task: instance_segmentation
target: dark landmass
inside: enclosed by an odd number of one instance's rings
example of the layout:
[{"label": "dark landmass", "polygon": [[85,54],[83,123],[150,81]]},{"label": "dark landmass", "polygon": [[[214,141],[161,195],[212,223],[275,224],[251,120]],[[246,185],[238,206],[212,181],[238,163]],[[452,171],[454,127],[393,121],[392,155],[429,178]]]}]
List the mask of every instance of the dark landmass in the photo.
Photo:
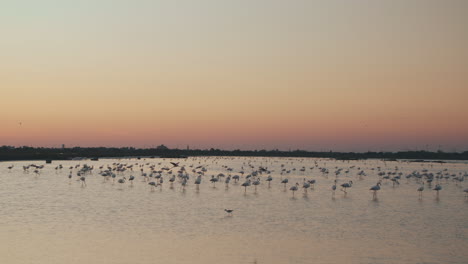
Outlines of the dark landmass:
[{"label": "dark landmass", "polygon": [[206,149],[205,150],[197,149],[190,150],[184,149],[170,149],[162,145],[155,148],[149,148],[141,149],[130,147],[115,148],[97,147],[52,148],[15,147],[7,146],[0,147],[0,161],[17,160],[67,160],[79,157],[93,158],[96,159],[106,157],[151,157],[174,158],[182,158],[190,156],[243,156],[266,157],[299,157],[332,158],[342,160],[379,159],[390,161],[394,161],[397,159],[406,159],[424,163],[428,160],[468,160],[468,151],[462,152],[446,152],[412,151],[390,152],[365,152],[361,153],[349,152],[315,152],[300,150],[289,151],[271,150],[236,150]]}]

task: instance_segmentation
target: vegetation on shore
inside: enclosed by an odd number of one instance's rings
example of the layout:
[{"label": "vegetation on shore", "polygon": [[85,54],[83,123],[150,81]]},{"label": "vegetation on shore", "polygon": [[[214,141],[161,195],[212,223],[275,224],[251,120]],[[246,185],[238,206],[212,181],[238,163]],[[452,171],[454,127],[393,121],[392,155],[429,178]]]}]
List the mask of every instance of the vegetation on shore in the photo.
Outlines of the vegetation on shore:
[{"label": "vegetation on shore", "polygon": [[359,159],[389,159],[387,160],[400,159],[435,160],[468,160],[468,151],[460,152],[447,152],[411,151],[389,152],[336,152],[330,151],[324,152],[320,152],[300,150],[287,151],[275,150],[243,150],[199,149],[170,149],[162,145],[155,148],[143,148],[123,147],[119,148],[97,147],[50,148],[38,147],[20,147],[4,146],[0,147],[0,160],[40,160],[44,159],[59,160],[65,160],[80,157],[96,158],[109,157],[163,157],[174,158],[192,156],[252,156],[275,157],[304,157],[331,158],[348,160]]}]

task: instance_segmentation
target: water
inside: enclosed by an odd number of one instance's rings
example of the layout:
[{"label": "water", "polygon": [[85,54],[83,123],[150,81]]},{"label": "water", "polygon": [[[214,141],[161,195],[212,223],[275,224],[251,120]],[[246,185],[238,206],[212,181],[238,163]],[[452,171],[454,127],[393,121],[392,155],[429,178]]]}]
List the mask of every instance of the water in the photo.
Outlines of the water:
[{"label": "water", "polygon": [[[46,165],[37,176],[32,167],[27,174],[21,166],[33,163],[39,165],[44,161],[10,162],[0,163],[0,263],[176,263],[468,263],[468,202],[462,191],[468,187],[466,181],[461,185],[451,180],[440,180],[443,189],[437,199],[435,192],[427,187],[420,200],[416,190],[420,185],[413,179],[408,181],[403,177],[415,170],[420,171],[424,169],[434,173],[446,169],[451,174],[468,172],[468,163],[439,164],[369,161],[355,161],[345,162],[320,159],[258,158],[191,158],[177,161],[186,166],[191,177],[184,191],[177,181],[171,190],[168,175],[164,175],[164,184],[153,191],[140,175],[138,165],[134,165],[134,170],[116,174],[118,178],[136,175],[132,188],[128,182],[122,185],[100,176],[98,166],[115,163],[138,164],[156,164],[156,170],[164,166],[172,167],[169,159],[77,161],[57,161]],[[264,174],[256,192],[253,186],[248,187],[246,194],[240,185],[244,179],[226,189],[223,178],[214,186],[209,180],[213,174],[228,173],[224,165],[233,169],[233,176],[244,166],[246,174],[252,171],[247,162],[256,167],[265,166],[272,171],[273,180],[269,189]],[[396,165],[403,174],[400,185],[393,187],[391,181],[384,181],[375,201],[369,189],[378,179],[377,165],[384,171],[395,171]],[[87,187],[82,187],[74,169],[72,182],[68,180],[69,167],[84,163],[94,166],[94,172],[86,177]],[[330,189],[334,182],[336,168],[344,168],[338,178],[340,184],[351,180],[355,182],[346,195],[338,189],[334,197]],[[318,180],[316,186],[305,195],[300,187],[293,197],[289,187],[298,182],[302,185],[303,178]],[[190,164],[203,165],[208,169],[198,191],[193,183],[195,177]],[[315,163],[330,170],[328,175],[320,172],[318,168],[310,169]],[[280,180],[283,176],[289,179],[286,192]],[[281,164],[292,173],[281,176]],[[367,175],[360,179],[357,175],[359,166]],[[224,212],[224,208],[235,209],[232,217]],[[58,164],[63,164],[63,170],[54,170]],[[307,167],[305,172],[298,170],[303,166]],[[14,168],[8,171],[8,167],[14,163]],[[143,171],[150,172],[147,165]],[[343,172],[352,166],[348,173]]]}]

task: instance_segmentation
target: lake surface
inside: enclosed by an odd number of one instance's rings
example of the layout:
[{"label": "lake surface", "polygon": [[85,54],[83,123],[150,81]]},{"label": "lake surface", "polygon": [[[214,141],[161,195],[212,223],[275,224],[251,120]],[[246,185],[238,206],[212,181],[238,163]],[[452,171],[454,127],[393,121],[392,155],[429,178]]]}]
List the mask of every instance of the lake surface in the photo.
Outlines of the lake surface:
[{"label": "lake surface", "polygon": [[[41,161],[0,162],[0,263],[22,264],[83,263],[351,263],[468,263],[468,201],[463,190],[468,188],[467,180],[458,183],[451,178],[468,173],[468,164],[463,162],[442,164],[372,161],[337,161],[324,159],[203,157],[179,160],[161,159],[111,159],[71,161],[54,161],[51,165]],[[152,164],[156,171],[163,167],[171,168],[174,174],[184,165],[190,177],[184,190],[178,178],[171,187],[168,171],[163,172],[164,183],[153,190],[141,175],[140,164],[144,173],[150,174]],[[435,179],[430,188],[426,185],[421,199],[417,191],[420,184],[414,176],[408,180],[404,177],[414,171],[422,173],[425,168],[428,173],[454,175],[447,179]],[[379,172],[403,173],[399,185],[393,186],[393,181],[384,179],[375,200],[369,190],[380,179]],[[262,183],[256,187],[250,185],[245,192],[241,185],[247,175],[261,166],[271,172],[259,175]],[[241,175],[242,166],[245,173],[237,184],[232,180],[226,189],[223,176],[214,186],[210,181],[211,175]],[[118,163],[134,167],[123,172],[114,171],[116,178],[102,176],[98,173],[108,166],[115,168]],[[346,194],[338,189],[333,196],[331,189],[336,177],[339,185],[352,180],[353,184]],[[206,170],[198,190],[194,183],[197,174],[191,171],[201,164]],[[85,175],[87,186],[82,186],[78,172],[86,164],[95,168]],[[302,183],[304,178],[316,180],[315,187],[304,194]],[[135,175],[133,183],[119,184],[116,180]],[[32,166],[25,172],[22,167],[30,164],[45,165],[35,173]],[[439,196],[432,189],[437,182],[442,186]],[[289,189],[297,182],[301,185],[294,195]],[[273,177],[270,188],[265,180],[268,174]],[[286,189],[280,181],[285,178],[289,179]],[[224,211],[225,207],[234,211],[231,217]],[[329,169],[329,174],[321,172],[320,168]],[[172,162],[180,162],[178,167],[173,168]],[[362,169],[367,176],[357,176]],[[336,176],[335,171],[340,168],[344,169]],[[64,169],[55,169],[61,163]],[[72,170],[72,179],[67,178]]]}]

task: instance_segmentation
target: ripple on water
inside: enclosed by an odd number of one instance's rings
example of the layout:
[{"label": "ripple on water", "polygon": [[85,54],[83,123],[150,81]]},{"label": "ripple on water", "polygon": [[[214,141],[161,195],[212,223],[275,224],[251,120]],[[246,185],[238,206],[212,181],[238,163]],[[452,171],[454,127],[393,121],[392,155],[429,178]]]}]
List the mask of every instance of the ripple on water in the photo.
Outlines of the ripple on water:
[{"label": "ripple on water", "polygon": [[[133,175],[137,176],[132,187],[106,181],[96,171],[87,177],[87,187],[82,187],[75,175],[71,181],[67,178],[70,166],[87,163],[95,167],[116,162],[131,164],[149,162],[159,168],[169,164],[170,160],[157,159],[139,160],[59,161],[52,165],[46,165],[39,176],[23,172],[22,166],[35,162],[14,162],[15,168],[9,173],[6,168],[13,162],[0,163],[0,185],[2,216],[0,220],[0,263],[156,263],[307,263],[468,263],[468,229],[467,214],[468,201],[462,192],[467,186],[458,186],[452,181],[441,181],[443,188],[438,199],[430,188],[426,188],[420,200],[416,190],[420,185],[413,180],[402,179],[399,185],[394,187],[391,181],[384,181],[375,200],[369,190],[378,180],[377,170],[370,170],[379,166],[385,171],[393,171],[396,165],[404,175],[427,168],[433,174],[446,168],[450,175],[468,171],[466,163],[428,164],[372,161],[354,161],[346,162],[312,159],[262,158],[189,158],[179,164],[207,164],[208,171],[197,192],[193,183],[195,176],[191,177],[184,191],[176,181],[171,189],[166,174],[163,187],[152,191],[137,170],[118,174],[117,178]],[[253,186],[248,187],[246,194],[239,183],[232,182],[227,190],[221,180],[214,189],[208,178],[219,173],[229,174],[222,165],[233,168],[236,175],[243,165],[248,174],[248,164],[267,166],[272,172],[273,179],[270,189],[264,180],[255,191]],[[339,184],[351,180],[355,182],[346,195],[338,189],[334,196],[331,191],[337,168],[350,168],[350,173],[338,175]],[[304,178],[317,180],[316,186],[305,194],[301,188],[292,196],[289,187],[296,182],[302,183]],[[329,175],[323,174],[313,166],[315,162],[331,171]],[[283,163],[287,169],[298,168],[287,175],[280,175]],[[368,174],[360,180],[357,176],[358,166]],[[289,181],[286,192],[279,179],[288,177]],[[55,166],[61,162],[66,169],[55,171]],[[235,209],[230,217],[224,212],[224,208]],[[307,168],[304,173],[299,170],[303,165]]]}]

